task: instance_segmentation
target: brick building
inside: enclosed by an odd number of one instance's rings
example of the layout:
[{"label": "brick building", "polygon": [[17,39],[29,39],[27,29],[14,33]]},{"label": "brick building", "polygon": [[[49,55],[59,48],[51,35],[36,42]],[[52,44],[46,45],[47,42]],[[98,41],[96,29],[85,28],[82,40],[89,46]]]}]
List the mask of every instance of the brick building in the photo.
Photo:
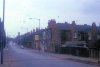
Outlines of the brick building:
[{"label": "brick building", "polygon": [[100,27],[97,27],[95,23],[92,24],[92,26],[86,24],[82,25],[78,25],[74,22],[76,21],[72,21],[72,24],[66,23],[68,22],[62,23],[55,23],[57,22],[53,19],[52,19],[48,21],[48,27],[41,32],[41,36],[43,36],[40,38],[43,38],[39,41],[41,41],[41,45],[45,46],[45,48],[46,50],[51,52],[55,52],[57,48],[66,45],[64,46],[68,45],[75,44],[76,47],[78,44],[84,44],[82,45],[83,47],[85,43],[85,46],[91,47],[95,42],[96,40],[100,38]]},{"label": "brick building", "polygon": [[34,49],[39,49],[43,51],[56,52],[58,51],[59,53],[60,49],[59,47],[72,46],[70,45],[75,46],[76,46],[80,45],[84,47],[85,46],[92,47],[92,46],[95,42],[96,40],[100,39],[100,27],[96,26],[96,24],[94,23],[91,25],[83,24],[85,25],[78,25],[74,22],[76,21],[72,21],[72,23],[70,24],[66,22],[64,23],[56,23],[56,20],[52,19],[48,21],[48,24],[47,28],[39,30],[37,29],[31,33],[27,35],[23,35],[22,38],[23,42],[30,42],[31,47],[36,48]]}]

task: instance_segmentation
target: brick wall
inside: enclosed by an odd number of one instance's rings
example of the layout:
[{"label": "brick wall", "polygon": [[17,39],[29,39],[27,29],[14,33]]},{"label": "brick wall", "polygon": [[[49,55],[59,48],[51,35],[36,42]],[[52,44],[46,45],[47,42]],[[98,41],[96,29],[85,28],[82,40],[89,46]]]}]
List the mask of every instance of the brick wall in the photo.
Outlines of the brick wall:
[{"label": "brick wall", "polygon": [[91,35],[92,38],[91,42],[92,44],[96,42],[97,38],[97,28],[95,23],[93,23],[91,29],[91,33],[92,37]]},{"label": "brick wall", "polygon": [[70,31],[71,29],[71,41],[77,41],[77,32],[76,25],[75,21],[72,21],[71,27]]},{"label": "brick wall", "polygon": [[51,39],[50,50],[51,52],[55,52],[55,46],[60,44],[61,40],[60,35],[60,31],[56,24],[56,21],[54,19],[50,19],[52,20],[49,20],[48,24],[48,28],[52,29],[51,30]]}]

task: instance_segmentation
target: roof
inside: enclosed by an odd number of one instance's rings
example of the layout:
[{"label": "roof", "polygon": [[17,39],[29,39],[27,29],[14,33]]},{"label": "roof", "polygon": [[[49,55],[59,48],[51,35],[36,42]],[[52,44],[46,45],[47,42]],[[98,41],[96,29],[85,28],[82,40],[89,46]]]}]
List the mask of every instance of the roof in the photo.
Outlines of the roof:
[{"label": "roof", "polygon": [[[87,32],[91,30],[91,26],[89,25],[76,25],[77,30],[80,31]],[[71,24],[67,23],[57,23],[58,28],[62,30],[70,30],[71,28]],[[100,27],[97,27],[98,32],[100,32]]]},{"label": "roof", "polygon": [[34,34],[41,34],[41,32],[47,31],[51,29],[47,28],[46,29],[42,29],[33,33]]},{"label": "roof", "polygon": [[76,27],[78,31],[82,31],[87,32],[91,30],[91,26],[87,25],[77,25]]},{"label": "roof", "polygon": [[70,26],[72,25],[68,24],[62,23],[57,23],[58,28],[62,30],[70,30]]}]

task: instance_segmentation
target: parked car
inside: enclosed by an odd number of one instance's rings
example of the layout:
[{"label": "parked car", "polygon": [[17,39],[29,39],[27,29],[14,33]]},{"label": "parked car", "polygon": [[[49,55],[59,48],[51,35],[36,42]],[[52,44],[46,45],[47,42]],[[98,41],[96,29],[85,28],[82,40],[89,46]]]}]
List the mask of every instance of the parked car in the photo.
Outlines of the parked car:
[{"label": "parked car", "polygon": [[23,45],[21,45],[20,48],[24,49]]}]

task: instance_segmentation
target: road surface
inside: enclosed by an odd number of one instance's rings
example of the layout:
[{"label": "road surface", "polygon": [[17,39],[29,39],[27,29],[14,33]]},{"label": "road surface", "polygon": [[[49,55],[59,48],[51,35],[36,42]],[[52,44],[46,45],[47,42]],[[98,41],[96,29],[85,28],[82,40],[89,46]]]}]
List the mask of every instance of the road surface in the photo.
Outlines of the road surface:
[{"label": "road surface", "polygon": [[10,42],[9,47],[8,45],[8,49],[14,57],[15,61],[12,61],[12,64],[15,63],[16,67],[99,67],[95,65],[86,64],[72,61],[68,60],[65,60],[54,57],[47,55],[37,53],[30,51],[29,51],[26,49],[22,49],[15,44],[16,43]]}]

